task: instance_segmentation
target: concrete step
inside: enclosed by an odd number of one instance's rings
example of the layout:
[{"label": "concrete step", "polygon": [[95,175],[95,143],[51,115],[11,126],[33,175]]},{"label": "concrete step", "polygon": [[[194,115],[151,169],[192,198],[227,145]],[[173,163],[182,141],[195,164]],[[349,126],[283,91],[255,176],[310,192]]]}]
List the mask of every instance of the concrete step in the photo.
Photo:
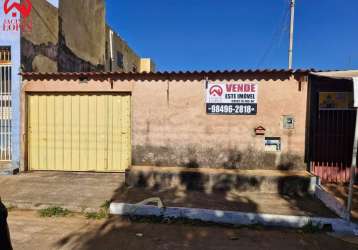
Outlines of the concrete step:
[{"label": "concrete step", "polygon": [[318,178],[305,171],[258,170],[232,170],[224,169],[202,168],[168,167],[137,166],[133,166],[126,171],[126,176],[125,180],[127,185],[133,187],[140,187],[160,189],[166,189],[175,188],[180,190],[193,191],[218,192],[225,192],[235,190],[241,192],[249,192],[276,193],[288,195],[303,195],[309,193],[313,195]]},{"label": "concrete step", "polygon": [[6,176],[15,175],[19,173],[19,169],[18,167],[14,167],[11,163],[0,163],[0,176]]}]

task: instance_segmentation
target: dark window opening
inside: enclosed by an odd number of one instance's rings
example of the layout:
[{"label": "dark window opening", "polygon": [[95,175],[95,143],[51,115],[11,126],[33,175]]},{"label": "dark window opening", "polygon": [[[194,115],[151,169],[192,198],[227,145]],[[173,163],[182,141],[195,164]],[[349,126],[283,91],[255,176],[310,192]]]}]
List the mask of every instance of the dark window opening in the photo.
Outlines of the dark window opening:
[{"label": "dark window opening", "polygon": [[123,54],[121,52],[117,51],[117,66],[122,69],[123,69],[124,65],[123,60]]},{"label": "dark window opening", "polygon": [[108,43],[106,40],[105,47],[105,60],[108,60],[109,48],[108,47]]}]

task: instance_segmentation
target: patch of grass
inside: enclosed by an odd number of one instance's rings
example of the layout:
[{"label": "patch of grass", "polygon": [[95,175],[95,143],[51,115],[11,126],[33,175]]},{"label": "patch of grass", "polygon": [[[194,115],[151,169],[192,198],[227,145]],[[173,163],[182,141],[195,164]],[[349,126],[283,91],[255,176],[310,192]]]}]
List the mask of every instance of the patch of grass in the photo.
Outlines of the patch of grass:
[{"label": "patch of grass", "polygon": [[85,213],[86,220],[87,219],[98,220],[105,219],[109,217],[109,213],[110,201],[106,200],[101,206],[99,212],[89,212]]},{"label": "patch of grass", "polygon": [[59,207],[51,207],[43,209],[42,209],[38,211],[40,217],[65,217],[70,215],[71,213],[72,212],[67,209],[66,209]]},{"label": "patch of grass", "polygon": [[85,213],[85,215],[86,219],[99,220],[105,219],[108,218],[109,215],[108,212],[102,209],[98,212],[89,212]]}]

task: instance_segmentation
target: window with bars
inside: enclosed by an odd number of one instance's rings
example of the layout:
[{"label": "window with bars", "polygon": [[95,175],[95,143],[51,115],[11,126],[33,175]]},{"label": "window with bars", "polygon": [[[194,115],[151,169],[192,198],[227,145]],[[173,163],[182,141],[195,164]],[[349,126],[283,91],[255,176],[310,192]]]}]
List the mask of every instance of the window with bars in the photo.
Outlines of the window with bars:
[{"label": "window with bars", "polygon": [[11,107],[11,79],[12,69],[10,65],[0,65],[0,107]]},{"label": "window with bars", "polygon": [[10,49],[2,47],[0,49],[0,162],[5,161],[11,161],[12,157],[11,147],[12,129],[12,110],[11,87],[11,77],[12,73],[11,58]]}]

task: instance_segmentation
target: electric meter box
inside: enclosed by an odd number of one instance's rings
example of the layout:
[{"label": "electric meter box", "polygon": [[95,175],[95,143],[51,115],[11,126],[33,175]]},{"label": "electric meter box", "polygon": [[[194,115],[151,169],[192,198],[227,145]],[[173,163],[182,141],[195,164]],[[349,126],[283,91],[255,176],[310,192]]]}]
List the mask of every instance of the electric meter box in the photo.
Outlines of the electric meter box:
[{"label": "electric meter box", "polygon": [[294,129],[295,125],[295,121],[293,116],[284,116],[283,119],[283,128],[286,129]]}]

